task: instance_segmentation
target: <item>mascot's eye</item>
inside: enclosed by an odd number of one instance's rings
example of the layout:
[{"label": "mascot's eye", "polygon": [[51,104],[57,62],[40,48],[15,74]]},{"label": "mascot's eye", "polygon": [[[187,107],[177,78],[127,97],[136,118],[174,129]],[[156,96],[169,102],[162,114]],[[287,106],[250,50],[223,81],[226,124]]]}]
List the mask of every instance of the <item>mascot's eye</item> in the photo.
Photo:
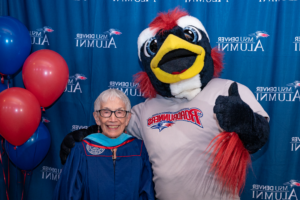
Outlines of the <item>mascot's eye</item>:
[{"label": "mascot's eye", "polygon": [[155,54],[158,50],[157,43],[157,41],[155,37],[150,38],[145,44],[144,47],[144,52],[145,56],[150,57],[150,56],[154,56]]},{"label": "mascot's eye", "polygon": [[190,26],[188,26],[183,29],[184,30],[184,34],[186,38],[186,40],[192,43],[195,43],[201,40],[202,39],[202,35],[201,34],[197,28]]}]

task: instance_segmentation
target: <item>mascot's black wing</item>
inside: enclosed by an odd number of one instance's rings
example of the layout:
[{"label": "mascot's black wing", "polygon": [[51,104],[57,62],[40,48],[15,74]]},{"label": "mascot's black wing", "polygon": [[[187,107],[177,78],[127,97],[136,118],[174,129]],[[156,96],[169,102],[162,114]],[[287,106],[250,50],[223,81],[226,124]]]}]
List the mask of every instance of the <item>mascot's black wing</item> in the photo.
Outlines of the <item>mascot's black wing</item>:
[{"label": "mascot's black wing", "polygon": [[[93,133],[97,133],[98,131],[98,127],[97,125],[93,125],[93,126],[88,127],[88,129],[82,129],[74,131],[66,135],[61,144],[60,153],[61,164],[65,164],[66,161],[69,154],[71,150],[75,145],[75,142],[79,142],[81,141],[87,136]],[[100,132],[102,132],[101,129]]]},{"label": "mascot's black wing", "polygon": [[247,168],[251,163],[250,153],[254,153],[262,147],[266,142],[269,136],[269,125],[267,120],[262,116],[253,112],[253,111],[240,97],[237,84],[234,82],[229,89],[229,96],[219,96],[216,100],[214,108],[214,113],[215,113],[220,126],[224,131],[214,138],[209,145],[210,147],[208,151],[212,151],[211,158],[212,162],[210,171],[215,173],[222,185],[222,188],[227,190],[232,194],[239,194],[244,187],[246,179]]},{"label": "mascot's black wing", "polygon": [[243,143],[246,149],[252,154],[256,152],[267,142],[269,135],[269,125],[267,120],[262,116],[258,114],[253,112],[249,105],[244,102],[240,97],[238,91],[238,87],[236,82],[234,82],[229,89],[229,96],[219,96],[216,101],[214,109],[214,114],[215,112],[220,126],[224,130],[228,132],[236,132]]}]

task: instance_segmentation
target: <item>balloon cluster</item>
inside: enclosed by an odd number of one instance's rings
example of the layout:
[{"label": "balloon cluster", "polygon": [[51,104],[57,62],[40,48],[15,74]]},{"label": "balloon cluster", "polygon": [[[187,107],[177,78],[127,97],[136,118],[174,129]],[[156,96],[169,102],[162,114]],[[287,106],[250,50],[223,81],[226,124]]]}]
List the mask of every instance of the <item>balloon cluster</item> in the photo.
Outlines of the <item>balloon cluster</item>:
[{"label": "balloon cluster", "polygon": [[54,103],[64,91],[69,77],[69,71],[66,61],[57,53],[51,50],[39,50],[31,54],[31,39],[28,29],[18,20],[12,17],[6,16],[0,17],[0,75],[13,75],[22,69],[22,77],[26,89],[17,87],[7,88],[0,82],[0,134],[6,141],[5,146],[10,159],[15,165],[24,170],[30,170],[36,167],[46,155],[50,147],[50,135],[48,130],[41,122],[41,108],[48,107]]}]

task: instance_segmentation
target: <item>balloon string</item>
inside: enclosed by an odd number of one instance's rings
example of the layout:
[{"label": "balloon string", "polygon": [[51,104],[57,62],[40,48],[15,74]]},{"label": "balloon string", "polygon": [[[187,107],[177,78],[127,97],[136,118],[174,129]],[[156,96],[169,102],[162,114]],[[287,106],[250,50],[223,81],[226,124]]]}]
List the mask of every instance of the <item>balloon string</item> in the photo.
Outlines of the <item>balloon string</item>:
[{"label": "balloon string", "polygon": [[8,159],[8,189],[9,191],[10,183],[10,172],[9,165],[10,161]]},{"label": "balloon string", "polygon": [[9,78],[7,81],[7,88],[9,88]]},{"label": "balloon string", "polygon": [[27,175],[26,170],[21,170],[21,171],[24,176],[23,184],[22,195],[21,200],[23,200],[24,193],[25,187],[26,175],[26,173]]},{"label": "balloon string", "polygon": [[[9,166],[9,162],[10,162],[8,158],[8,189],[9,191],[10,181],[10,175]],[[2,137],[1,142],[1,144],[3,152],[4,155],[5,150],[4,146],[3,142],[4,144],[4,140]]]},{"label": "balloon string", "polygon": [[[9,198],[7,186],[6,178],[3,164],[2,159],[2,155],[4,154],[4,150],[3,152],[0,152],[0,160],[3,171],[4,183],[5,181],[6,194],[7,200],[9,200]],[[1,143],[2,149],[3,147],[3,139],[2,137]]]},{"label": "balloon string", "polygon": [[22,174],[24,175],[23,186],[22,195],[21,200],[23,200],[23,199],[25,188],[26,175],[30,176],[32,173],[32,171],[21,170]]},{"label": "balloon string", "polygon": [[4,141],[3,137],[1,140],[1,144],[3,152],[5,151],[3,143]]},{"label": "balloon string", "polygon": [[[9,164],[10,162],[8,158],[8,189],[9,191],[10,183],[10,173]],[[5,152],[4,144],[2,143],[4,143],[4,139],[2,137],[1,144],[3,152]]]}]

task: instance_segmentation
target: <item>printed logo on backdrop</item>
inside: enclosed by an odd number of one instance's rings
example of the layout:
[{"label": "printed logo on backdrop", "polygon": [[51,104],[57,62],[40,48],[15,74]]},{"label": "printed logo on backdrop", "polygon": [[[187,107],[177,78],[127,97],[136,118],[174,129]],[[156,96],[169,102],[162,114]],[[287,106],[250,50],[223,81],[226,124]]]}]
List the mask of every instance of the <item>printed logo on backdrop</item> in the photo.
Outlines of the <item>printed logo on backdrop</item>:
[{"label": "printed logo on backdrop", "polygon": [[300,188],[296,188],[299,187],[300,187],[300,182],[296,180],[291,180],[289,181],[282,184],[284,185],[280,186],[264,185],[253,184],[252,193],[252,199],[262,199],[291,200],[298,200],[297,193],[295,192],[300,190]]},{"label": "printed logo on backdrop", "polygon": [[59,178],[62,171],[62,169],[50,167],[48,166],[43,166],[41,172],[41,178],[47,180],[58,181]]},{"label": "printed logo on backdrop", "polygon": [[281,186],[262,185],[254,184],[253,183],[252,194],[252,199],[271,199],[282,200],[293,199],[298,200],[297,194],[295,190],[299,190],[299,188],[295,188],[300,186],[300,182],[295,180],[289,180],[291,181],[285,183]]},{"label": "printed logo on backdrop", "polygon": [[296,36],[295,39],[295,41],[293,42],[295,45],[295,51],[300,51],[300,36]]},{"label": "printed logo on backdrop", "polygon": [[142,92],[141,91],[138,87],[139,85],[138,83],[130,82],[124,82],[114,81],[110,81],[108,87],[111,88],[117,89],[121,91],[127,95],[128,96],[143,96]]},{"label": "printed logo on backdrop", "polygon": [[50,33],[52,33],[54,31],[51,27],[47,26],[45,26],[42,28],[36,29],[36,31],[28,31],[30,32],[31,40],[31,44],[34,45],[50,45],[47,34]]},{"label": "printed logo on backdrop", "polygon": [[299,1],[297,0],[259,0],[259,2],[280,2],[293,1]]},{"label": "printed logo on backdrop", "polygon": [[119,30],[115,29],[110,29],[101,34],[91,34],[77,33],[76,36],[75,41],[76,39],[76,47],[83,48],[117,48],[117,46],[114,39],[114,36],[117,36],[122,34]]},{"label": "printed logo on backdrop", "polygon": [[203,126],[200,120],[200,118],[204,116],[203,115],[202,111],[197,108],[185,108],[175,112],[167,112],[155,114],[151,117],[147,119],[147,125],[151,127],[153,129],[158,129],[159,131],[160,132],[166,128],[168,128],[172,126],[177,122],[175,121],[181,121],[190,122],[202,128],[203,128]]},{"label": "printed logo on backdrop", "polygon": [[50,120],[46,119],[48,118],[42,117],[42,123],[50,123]]},{"label": "printed logo on backdrop", "polygon": [[114,2],[142,2],[140,3],[147,2],[156,2],[156,0],[111,0]]},{"label": "printed logo on backdrop", "polygon": [[186,4],[187,3],[194,2],[199,2],[199,3],[203,2],[204,4],[204,2],[208,3],[221,2],[229,2],[229,0],[184,0]]},{"label": "printed logo on backdrop", "polygon": [[218,46],[218,50],[227,51],[254,51],[252,52],[260,51],[264,51],[263,45],[261,41],[261,39],[263,39],[269,37],[269,36],[270,35],[263,31],[257,31],[254,33],[252,33],[247,36],[239,37],[218,37],[218,41],[217,42]]},{"label": "printed logo on backdrop", "polygon": [[291,140],[290,144],[291,142],[291,151],[297,151],[300,147],[300,137],[292,137]]},{"label": "printed logo on backdrop", "polygon": [[72,127],[71,131],[74,131],[82,129],[88,129],[88,126],[78,125],[72,125]]},{"label": "printed logo on backdrop", "polygon": [[288,182],[284,183],[284,185],[289,185],[291,187],[296,187],[294,186],[299,187],[300,187],[300,182],[296,180],[291,180]]},{"label": "printed logo on backdrop", "polygon": [[256,97],[256,99],[259,101],[272,101],[289,102],[293,102],[297,101],[298,102],[300,101],[300,97],[298,88],[300,87],[300,81],[294,81],[294,82],[286,84],[286,86],[280,87],[276,86],[270,87],[260,87],[262,86],[256,87],[256,93],[255,91]]},{"label": "printed logo on backdrop", "polygon": [[82,91],[80,83],[83,81],[87,80],[87,77],[83,74],[76,73],[75,75],[69,76],[68,82],[64,92],[75,93],[82,93]]}]

